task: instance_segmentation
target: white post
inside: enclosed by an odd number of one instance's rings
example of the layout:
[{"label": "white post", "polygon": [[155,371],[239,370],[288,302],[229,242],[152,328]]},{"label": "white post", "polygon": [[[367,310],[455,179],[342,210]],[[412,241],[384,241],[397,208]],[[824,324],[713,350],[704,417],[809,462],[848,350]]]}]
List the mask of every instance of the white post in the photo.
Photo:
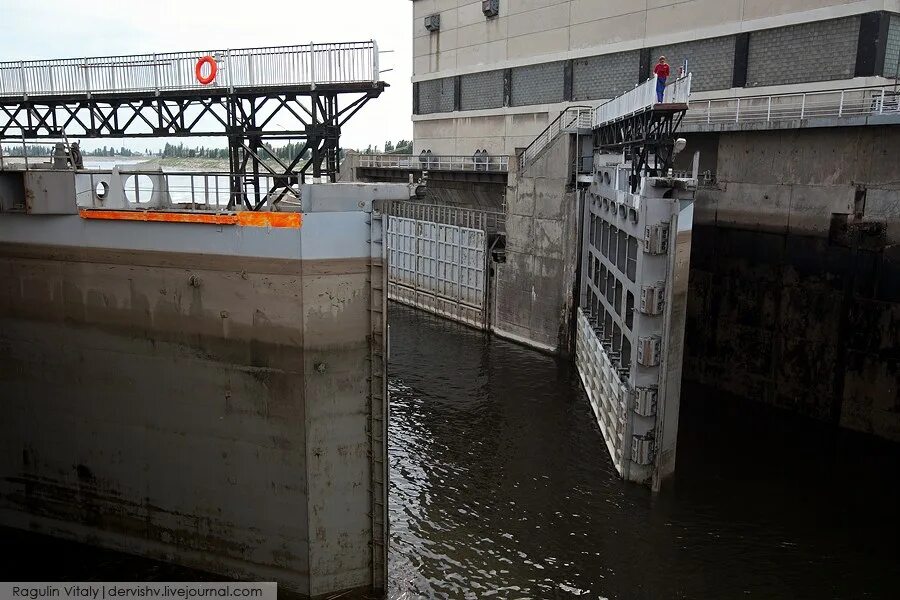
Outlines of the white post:
[{"label": "white post", "polygon": [[231,51],[229,48],[226,52],[226,59],[225,57],[227,75],[227,79],[229,91],[233,91],[234,83],[233,78],[233,74],[231,58]]},{"label": "white post", "polygon": [[736,110],[735,119],[735,123],[739,123],[740,109],[741,103],[741,99],[740,96],[737,100]]},{"label": "white post", "polygon": [[879,114],[883,114],[884,110],[885,89],[883,88],[882,87],[881,93],[879,110]]},{"label": "white post", "polygon": [[839,112],[838,116],[841,117],[842,115],[844,100],[844,90],[841,90],[840,100],[839,107]]},{"label": "white post", "polygon": [[152,58],[153,66],[153,72],[154,86],[157,97],[160,91],[159,84],[158,62],[156,53],[154,53]]},{"label": "white post", "polygon": [[771,117],[771,113],[772,97],[770,96],[768,97],[767,106],[767,117],[766,121],[769,122]]},{"label": "white post", "polygon": [[373,48],[373,84],[377,84],[380,78],[380,59],[377,42],[374,40],[372,40]]},{"label": "white post", "polygon": [[20,61],[19,69],[21,86],[22,86],[22,93],[24,98],[27,99],[27,91],[25,78],[24,73],[24,61]]},{"label": "white post", "polygon": [[803,119],[805,115],[805,106],[806,96],[805,92],[802,96],[801,107],[800,119]]},{"label": "white post", "polygon": [[707,124],[711,123],[711,100],[708,100],[707,119]]},{"label": "white post", "polygon": [[315,69],[315,44],[311,42],[309,48],[310,46],[310,73],[311,85],[312,89],[315,89],[316,78]]},{"label": "white post", "polygon": [[83,61],[83,69],[84,89],[85,93],[90,94],[90,82],[89,71],[87,63],[87,57]]}]

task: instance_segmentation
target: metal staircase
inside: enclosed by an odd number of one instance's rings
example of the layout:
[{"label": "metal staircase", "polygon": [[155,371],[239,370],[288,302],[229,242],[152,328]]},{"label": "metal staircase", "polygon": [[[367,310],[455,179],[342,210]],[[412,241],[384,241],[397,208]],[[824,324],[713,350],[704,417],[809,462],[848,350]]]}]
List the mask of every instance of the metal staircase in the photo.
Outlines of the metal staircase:
[{"label": "metal staircase", "polygon": [[545,148],[558,138],[562,133],[579,133],[588,134],[592,125],[592,116],[594,108],[586,106],[574,106],[566,109],[543,130],[519,157],[519,170],[522,171],[532,164]]}]

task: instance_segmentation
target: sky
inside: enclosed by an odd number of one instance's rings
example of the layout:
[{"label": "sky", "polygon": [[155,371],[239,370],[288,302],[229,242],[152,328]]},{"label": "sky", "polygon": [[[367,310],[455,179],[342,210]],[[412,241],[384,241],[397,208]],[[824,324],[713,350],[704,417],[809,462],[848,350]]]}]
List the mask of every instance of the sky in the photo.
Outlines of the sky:
[{"label": "sky", "polygon": [[[228,0],[0,0],[0,61],[236,48],[314,43],[377,40],[380,49],[382,77],[390,86],[380,98],[371,101],[343,128],[341,143],[344,148],[364,148],[370,144],[382,147],[386,140],[412,139],[412,85],[412,3],[408,0],[263,0],[235,2]],[[83,145],[88,149],[107,144],[124,145],[136,150],[157,149],[166,142],[94,140]],[[204,144],[226,147],[225,137],[214,140],[203,139],[185,140],[186,145]]]}]

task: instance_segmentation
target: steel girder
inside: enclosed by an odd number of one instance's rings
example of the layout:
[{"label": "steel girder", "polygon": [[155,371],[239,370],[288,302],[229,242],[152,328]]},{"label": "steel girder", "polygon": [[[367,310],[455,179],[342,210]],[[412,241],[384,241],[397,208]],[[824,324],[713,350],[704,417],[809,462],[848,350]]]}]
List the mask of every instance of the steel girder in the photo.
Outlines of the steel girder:
[{"label": "steel girder", "polygon": [[631,162],[632,172],[630,180],[632,192],[636,192],[641,176],[658,176],[666,172],[672,167],[677,129],[683,118],[687,108],[679,105],[671,109],[656,107],[603,125],[594,129],[594,145],[595,149],[619,152],[625,152]]},{"label": "steel girder", "polygon": [[[376,85],[366,83],[280,89],[233,90],[210,94],[191,92],[31,98],[0,98],[0,142],[48,139],[198,137],[227,136],[231,177],[231,205],[240,203],[249,209],[260,209],[269,197],[280,200],[292,185],[305,182],[307,177],[325,177],[334,182],[339,166],[341,129],[370,99],[378,97],[387,85],[382,82]],[[298,154],[283,162],[268,152],[266,144],[273,141],[302,142]],[[266,189],[261,188],[261,173],[275,184]]]}]

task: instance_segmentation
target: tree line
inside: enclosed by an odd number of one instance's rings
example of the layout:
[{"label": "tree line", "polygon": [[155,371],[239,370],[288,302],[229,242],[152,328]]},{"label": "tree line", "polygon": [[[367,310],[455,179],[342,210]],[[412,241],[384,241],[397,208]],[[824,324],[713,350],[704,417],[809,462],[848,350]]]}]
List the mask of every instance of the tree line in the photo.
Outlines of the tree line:
[{"label": "tree line", "polygon": [[[51,157],[55,149],[53,145],[26,144],[25,146],[19,145],[9,145],[2,148],[4,156],[19,157]],[[90,151],[82,150],[82,156],[117,156],[124,157],[141,156],[141,153],[129,149],[125,147],[117,148],[104,146]]]},{"label": "tree line", "polygon": [[[164,158],[185,158],[228,159],[229,153],[228,148],[206,147],[202,146],[188,147],[182,143],[176,144],[166,143],[162,150],[154,152],[147,148],[143,153],[124,147],[117,148],[104,146],[89,150],[82,149],[83,156],[98,157],[120,157],[153,156]],[[26,144],[24,148],[20,145],[11,145],[3,147],[3,155],[8,156],[47,157],[52,155],[53,147],[49,145]],[[412,154],[412,141],[401,139],[395,145],[391,140],[386,141],[382,149],[377,145],[370,145],[362,152],[368,154]],[[303,148],[303,142],[289,142],[285,145],[276,147],[269,143],[264,144],[267,150],[282,161],[292,161]],[[307,149],[304,153],[304,158],[310,158],[311,152]],[[268,158],[263,151],[260,158]],[[345,154],[342,148],[341,157]]]},{"label": "tree line", "polygon": [[412,150],[413,144],[411,140],[400,139],[395,146],[390,140],[385,142],[383,152],[377,145],[375,146],[369,145],[363,153],[368,154],[412,154]]}]

